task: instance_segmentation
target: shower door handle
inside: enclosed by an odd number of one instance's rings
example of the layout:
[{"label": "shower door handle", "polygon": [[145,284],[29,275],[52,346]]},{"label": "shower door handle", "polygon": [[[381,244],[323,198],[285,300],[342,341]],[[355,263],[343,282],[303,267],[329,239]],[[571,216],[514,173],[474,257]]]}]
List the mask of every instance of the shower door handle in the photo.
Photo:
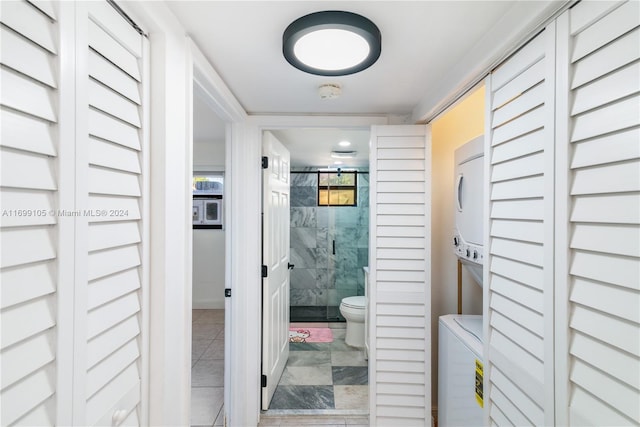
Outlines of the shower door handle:
[{"label": "shower door handle", "polygon": [[288,269],[290,270],[294,268],[295,266],[294,264],[288,263]]},{"label": "shower door handle", "polygon": [[336,253],[335,239],[334,241],[333,239],[332,244],[332,254],[335,255]]}]

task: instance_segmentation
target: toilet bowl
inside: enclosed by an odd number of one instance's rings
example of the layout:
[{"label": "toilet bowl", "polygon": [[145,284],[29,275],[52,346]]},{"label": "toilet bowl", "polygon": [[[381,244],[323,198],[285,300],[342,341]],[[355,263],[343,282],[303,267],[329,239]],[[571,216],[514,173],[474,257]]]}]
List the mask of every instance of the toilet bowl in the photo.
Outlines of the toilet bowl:
[{"label": "toilet bowl", "polygon": [[345,341],[347,345],[360,348],[364,347],[365,341],[365,306],[366,300],[364,296],[354,296],[343,298],[339,308],[340,312],[345,319],[347,324]]}]

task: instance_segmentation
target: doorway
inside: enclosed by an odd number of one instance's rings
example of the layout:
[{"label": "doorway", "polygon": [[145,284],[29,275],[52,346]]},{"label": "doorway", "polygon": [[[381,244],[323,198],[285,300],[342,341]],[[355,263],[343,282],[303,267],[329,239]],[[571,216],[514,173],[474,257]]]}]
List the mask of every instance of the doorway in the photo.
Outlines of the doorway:
[{"label": "doorway", "polygon": [[[345,343],[346,324],[338,306],[344,298],[365,295],[365,269],[368,265],[368,149],[369,129],[306,128],[302,129],[283,129],[265,132],[269,138],[274,137],[289,150],[291,159],[290,185],[291,191],[289,214],[291,282],[288,308],[291,334],[290,352],[266,414],[333,414],[368,415],[368,366],[363,346],[355,347]],[[314,334],[323,335],[318,341]]]}]

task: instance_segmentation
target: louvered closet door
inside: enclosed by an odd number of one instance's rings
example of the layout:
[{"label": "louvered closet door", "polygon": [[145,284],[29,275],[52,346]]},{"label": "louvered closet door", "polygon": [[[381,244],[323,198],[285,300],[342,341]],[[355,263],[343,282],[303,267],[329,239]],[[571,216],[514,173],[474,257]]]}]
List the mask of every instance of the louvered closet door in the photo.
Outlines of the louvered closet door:
[{"label": "louvered closet door", "polygon": [[376,315],[371,319],[369,371],[372,393],[370,399],[371,425],[388,426],[422,426],[431,424],[431,363],[430,358],[431,338],[430,237],[431,144],[426,126],[373,126],[372,131],[372,161],[370,189],[371,196],[371,229],[372,243],[369,287],[368,291],[370,311]]},{"label": "louvered closet door", "polygon": [[569,122],[559,135],[558,151],[565,159],[560,169],[570,170],[562,191],[565,206],[559,224],[570,223],[562,239],[566,256],[560,260],[559,279],[566,284],[558,318],[558,335],[564,338],[557,348],[567,367],[561,371],[560,386],[566,388],[567,399],[561,413],[571,426],[640,425],[640,26],[640,5],[637,1],[621,2],[592,2],[582,1],[559,18],[559,72],[565,85],[559,92],[558,122]]},{"label": "louvered closet door", "polygon": [[[85,392],[86,404],[84,424],[140,424],[141,383],[143,338],[141,334],[143,319],[141,309],[147,272],[142,269],[146,248],[143,244],[146,224],[143,217],[146,201],[142,198],[146,181],[142,175],[145,165],[142,98],[143,94],[144,72],[143,68],[144,38],[136,31],[106,2],[86,2],[78,9],[89,14],[85,19],[87,44],[77,47],[81,55],[87,55],[87,74],[78,78],[86,110],[79,110],[78,137],[78,168],[77,199],[89,212],[79,225],[84,240],[78,242],[77,256],[87,262],[76,265],[78,277],[86,285],[86,363]],[[86,113],[86,122],[80,119]]]},{"label": "louvered closet door", "polygon": [[57,316],[58,229],[57,218],[53,211],[57,208],[58,102],[58,25],[53,8],[48,3],[1,2],[1,73],[0,108],[2,132],[0,142],[1,168],[0,192],[2,217],[0,221],[1,249],[0,261],[1,273],[1,390],[1,425],[53,425],[56,421],[56,352]]},{"label": "louvered closet door", "polygon": [[488,197],[486,240],[489,254],[485,262],[484,312],[485,316],[485,355],[484,390],[485,414],[490,425],[553,425],[553,223],[554,141],[553,117],[554,111],[555,27],[551,25],[493,72],[487,79],[487,143],[485,159],[489,180],[485,193]]}]

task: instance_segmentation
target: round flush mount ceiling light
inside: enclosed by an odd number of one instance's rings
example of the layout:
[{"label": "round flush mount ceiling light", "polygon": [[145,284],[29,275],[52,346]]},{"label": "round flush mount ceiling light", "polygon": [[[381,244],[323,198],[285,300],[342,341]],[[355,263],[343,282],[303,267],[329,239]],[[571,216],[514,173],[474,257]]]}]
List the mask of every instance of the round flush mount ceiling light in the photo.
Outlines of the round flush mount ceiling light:
[{"label": "round flush mount ceiling light", "polygon": [[322,11],[303,16],[290,24],[286,29],[283,35],[283,53],[286,60],[295,67],[310,74],[326,76],[338,76],[347,75],[359,72],[373,65],[379,57],[381,52],[381,34],[379,29],[372,21],[358,14],[342,11]]}]

